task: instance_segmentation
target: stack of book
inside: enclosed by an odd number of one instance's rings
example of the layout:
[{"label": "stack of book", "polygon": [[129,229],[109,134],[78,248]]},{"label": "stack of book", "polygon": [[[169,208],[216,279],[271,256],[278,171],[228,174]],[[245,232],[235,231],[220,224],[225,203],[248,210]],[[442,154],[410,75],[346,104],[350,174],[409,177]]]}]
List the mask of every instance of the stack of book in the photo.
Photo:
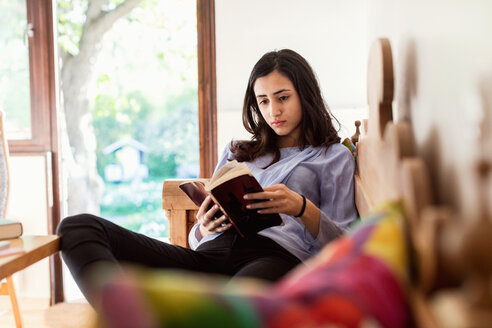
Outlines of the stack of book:
[{"label": "stack of book", "polygon": [[23,229],[21,222],[6,219],[2,218],[0,218],[0,240],[11,239],[16,238],[22,235]]},{"label": "stack of book", "polygon": [[10,241],[7,240],[17,238],[21,236],[23,232],[23,228],[21,223],[16,221],[4,219],[5,218],[0,218],[0,257],[5,256],[13,255],[18,253],[22,253],[24,250],[21,248],[14,247],[10,247]]}]

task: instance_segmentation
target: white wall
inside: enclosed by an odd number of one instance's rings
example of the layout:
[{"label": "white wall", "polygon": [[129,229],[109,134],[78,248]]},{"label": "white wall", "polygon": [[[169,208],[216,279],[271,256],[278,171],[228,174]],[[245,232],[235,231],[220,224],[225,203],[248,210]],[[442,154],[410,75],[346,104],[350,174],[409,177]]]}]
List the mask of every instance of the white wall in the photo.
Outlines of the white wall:
[{"label": "white wall", "polygon": [[[44,235],[48,234],[48,211],[49,201],[47,197],[47,164],[45,155],[37,156],[11,156],[9,164],[11,179],[9,205],[7,215],[8,218],[18,220],[23,223],[23,235]],[[18,295],[22,297],[50,298],[50,291],[49,259],[44,259],[13,275]]]},{"label": "white wall", "polygon": [[[470,218],[479,206],[478,189],[474,161],[483,154],[492,160],[492,51],[492,1],[488,0],[369,0],[368,13],[368,42],[378,37],[388,37],[392,43],[395,69],[396,97],[394,110],[402,117],[411,119],[420,153],[430,166],[437,198],[440,203],[451,204]],[[486,110],[488,120],[480,138],[480,118]]]},{"label": "white wall", "polygon": [[[251,68],[261,55],[272,49],[292,48],[307,58],[317,73],[328,104],[345,127],[341,135],[351,135],[353,118],[365,117],[366,91],[366,67],[368,50],[373,40],[379,37],[388,37],[392,43],[395,75],[395,90],[394,112],[397,119],[412,119],[419,152],[429,165],[438,202],[452,205],[466,214],[479,207],[475,172],[472,167],[475,160],[483,153],[492,161],[492,19],[492,0],[354,0],[343,1],[331,0],[216,0],[216,31],[218,118],[218,144],[220,151],[230,139],[248,137],[241,124],[241,111],[243,96]],[[480,130],[480,119],[485,110],[485,127]]]},{"label": "white wall", "polygon": [[285,48],[291,48],[305,57],[317,73],[327,103],[343,124],[348,126],[341,134],[351,135],[353,118],[365,114],[366,94],[366,63],[367,59],[366,22],[366,6],[364,0],[247,0],[215,0],[217,89],[218,125],[218,140],[219,154],[231,138],[250,138],[242,126],[241,113],[244,94],[251,69],[260,57],[268,51]]}]

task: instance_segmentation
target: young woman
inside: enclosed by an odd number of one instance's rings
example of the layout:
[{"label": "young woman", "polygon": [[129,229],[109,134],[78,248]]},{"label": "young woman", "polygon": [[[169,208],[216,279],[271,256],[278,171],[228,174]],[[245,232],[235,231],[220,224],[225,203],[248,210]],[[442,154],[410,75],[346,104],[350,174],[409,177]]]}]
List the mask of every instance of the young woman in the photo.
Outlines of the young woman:
[{"label": "young woman", "polygon": [[207,211],[211,200],[207,199],[200,208],[197,215],[197,223],[190,232],[189,240],[192,250],[172,245],[129,231],[101,218],[86,213],[64,219],[60,225],[58,232],[61,237],[62,256],[82,291],[89,301],[94,305],[95,285],[90,273],[99,265],[119,270],[120,263],[127,262],[148,267],[181,269],[235,276],[254,277],[274,281],[281,277],[295,266],[317,253],[323,245],[342,234],[344,230],[357,216],[354,200],[353,177],[355,164],[351,153],[340,141],[323,98],[314,72],[305,59],[292,50],[285,49],[267,53],[255,64],[249,80],[243,105],[243,124],[252,137],[250,141],[234,141],[225,149],[216,170],[229,160],[235,159],[246,164],[263,187],[264,192],[245,195],[249,199],[261,200],[249,206],[261,213],[280,213],[285,224],[260,231],[255,237],[246,239],[240,237],[227,221],[225,216],[212,220],[218,208],[214,206]]}]

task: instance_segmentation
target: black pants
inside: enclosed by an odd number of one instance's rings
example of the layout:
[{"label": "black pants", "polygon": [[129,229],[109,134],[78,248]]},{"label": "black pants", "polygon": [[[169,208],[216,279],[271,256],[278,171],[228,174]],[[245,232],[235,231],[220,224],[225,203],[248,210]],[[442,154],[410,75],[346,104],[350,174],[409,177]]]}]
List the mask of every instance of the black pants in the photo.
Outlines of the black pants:
[{"label": "black pants", "polygon": [[87,213],[66,218],[62,221],[58,229],[58,233],[61,238],[61,253],[74,278],[84,295],[91,301],[88,292],[91,286],[87,286],[90,281],[85,279],[85,275],[91,264],[103,262],[117,264],[126,262],[152,268],[169,268],[220,274],[231,276],[242,276],[259,278],[274,281],[281,277],[301,261],[273,241],[265,237],[257,235],[251,238],[245,239],[239,236],[232,228],[213,240],[200,245],[196,251],[159,241],[141,234],[130,231],[102,218]]}]

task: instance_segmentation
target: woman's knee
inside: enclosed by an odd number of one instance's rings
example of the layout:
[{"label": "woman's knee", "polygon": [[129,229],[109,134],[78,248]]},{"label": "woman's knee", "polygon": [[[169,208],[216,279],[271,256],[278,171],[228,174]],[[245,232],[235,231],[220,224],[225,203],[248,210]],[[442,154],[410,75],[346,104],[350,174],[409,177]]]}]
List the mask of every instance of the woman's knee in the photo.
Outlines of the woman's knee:
[{"label": "woman's knee", "polygon": [[73,216],[67,217],[61,221],[60,225],[58,226],[57,233],[60,237],[60,249],[63,251],[73,248],[85,242],[91,242],[105,240],[107,237],[106,229],[104,227],[104,219],[90,214],[81,214]]},{"label": "woman's knee", "polygon": [[95,222],[94,221],[98,219],[98,217],[90,214],[80,214],[78,215],[70,216],[63,219],[59,225],[57,229],[57,234],[61,237],[74,231],[78,231],[85,226],[93,226]]}]

